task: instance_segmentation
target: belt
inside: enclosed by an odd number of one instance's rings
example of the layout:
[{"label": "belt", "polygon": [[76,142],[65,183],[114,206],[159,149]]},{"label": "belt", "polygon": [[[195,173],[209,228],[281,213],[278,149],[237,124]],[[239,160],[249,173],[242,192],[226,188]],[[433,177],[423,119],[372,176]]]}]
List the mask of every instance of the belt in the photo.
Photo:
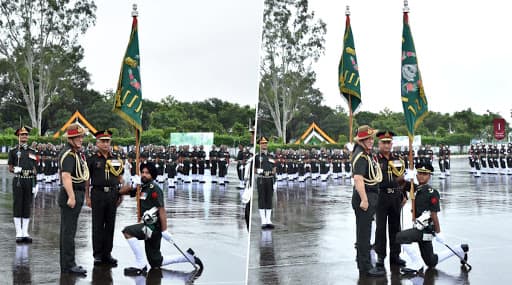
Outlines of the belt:
[{"label": "belt", "polygon": [[14,176],[16,177],[15,178],[30,179],[36,177],[33,175],[22,175],[18,174]]},{"label": "belt", "polygon": [[267,176],[262,174],[258,174],[257,176],[258,178],[269,179],[274,178],[273,174],[272,176]]},{"label": "belt", "polygon": [[383,192],[389,194],[393,194],[398,192],[399,190],[400,189],[390,188],[382,188],[381,187],[380,192]]},{"label": "belt", "polygon": [[108,192],[113,191],[117,188],[115,186],[105,187],[93,186],[94,191],[95,190],[103,191],[104,192]]}]

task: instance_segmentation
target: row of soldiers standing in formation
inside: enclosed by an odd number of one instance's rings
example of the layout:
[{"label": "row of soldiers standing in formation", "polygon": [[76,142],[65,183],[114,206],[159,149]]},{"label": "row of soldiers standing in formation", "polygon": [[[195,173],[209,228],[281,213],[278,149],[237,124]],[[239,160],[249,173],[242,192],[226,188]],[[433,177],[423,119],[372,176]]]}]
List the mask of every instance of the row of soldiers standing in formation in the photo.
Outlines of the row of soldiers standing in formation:
[{"label": "row of soldiers standing in formation", "polygon": [[471,170],[475,177],[479,177],[483,174],[505,174],[512,175],[512,143],[508,143],[508,145],[502,144],[499,148],[497,144],[471,144],[468,153],[468,157]]},{"label": "row of soldiers standing in formation", "polygon": [[[202,145],[198,146],[192,146],[192,150],[188,145],[172,146],[163,146],[149,145],[144,147],[140,155],[140,161],[153,161],[158,171],[157,182],[162,183],[167,180],[169,188],[174,188],[177,183],[206,183],[205,176],[210,176],[211,183],[217,183],[222,186],[229,182],[226,178],[231,156],[226,145],[222,145],[218,148],[213,144],[207,156]],[[36,180],[40,182],[53,183],[58,181],[58,155],[65,144],[40,143],[32,142],[31,147],[37,157],[36,166]],[[252,154],[249,149],[240,144],[236,159],[239,184],[239,188],[244,188],[244,176],[245,162]],[[132,176],[135,175],[135,159],[136,155],[133,149],[126,153],[123,148],[114,147],[114,153],[127,162]],[[95,154],[98,149],[93,144],[89,144],[84,152],[87,158]]]},{"label": "row of soldiers standing in formation", "polygon": [[[345,148],[328,150],[324,148],[307,150],[303,149],[296,150],[290,149],[278,149],[269,155],[275,160],[276,174],[276,182],[282,182],[293,181],[304,182],[309,179],[313,181],[318,181],[326,182],[331,177],[334,179],[352,179],[350,158],[351,156],[351,147],[348,143]],[[451,153],[448,146],[439,145],[438,159],[440,172],[440,178],[443,179],[450,175],[450,157]],[[414,165],[424,164],[433,165],[434,153],[430,145],[422,146],[417,150],[413,159]],[[393,155],[402,159],[405,164],[405,168],[408,168],[408,149],[401,150],[401,147],[395,147],[392,151]]]}]

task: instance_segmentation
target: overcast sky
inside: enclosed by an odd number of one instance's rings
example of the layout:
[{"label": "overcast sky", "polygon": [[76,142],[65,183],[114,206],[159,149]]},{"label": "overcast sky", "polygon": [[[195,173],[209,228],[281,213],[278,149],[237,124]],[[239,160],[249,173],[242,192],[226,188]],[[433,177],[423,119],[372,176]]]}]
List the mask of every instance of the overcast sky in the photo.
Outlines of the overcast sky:
[{"label": "overcast sky", "polygon": [[253,107],[257,104],[258,73],[263,1],[215,0],[187,1],[143,0],[133,1],[114,0],[104,1],[97,1],[97,25],[89,29],[81,41],[86,53],[83,63],[91,75],[92,88],[100,92],[116,88],[122,59],[128,43],[132,19],[131,12],[133,3],[138,3],[139,42],[141,57],[141,77],[143,98],[158,101],[170,94],[180,101],[199,101],[213,97]]},{"label": "overcast sky", "polygon": [[[511,5],[508,1],[489,0],[485,1],[465,0],[442,1],[438,0],[409,0],[409,19],[429,106],[429,110],[445,113],[451,113],[469,108],[479,114],[484,114],[488,110],[499,113],[510,122],[512,69],[512,43],[509,30],[512,26]],[[386,107],[394,111],[403,111],[400,99],[400,63],[402,26],[403,18],[402,13],[403,1],[361,0],[330,1],[324,0],[310,0],[310,7],[327,25],[325,54],[314,67],[317,74],[317,87],[324,93],[324,104],[332,106],[341,105],[347,110],[347,103],[340,97],[337,83],[338,73],[338,65],[342,50],[345,25],[345,6],[350,4],[351,22],[361,80],[362,104],[360,110],[377,112]]]}]

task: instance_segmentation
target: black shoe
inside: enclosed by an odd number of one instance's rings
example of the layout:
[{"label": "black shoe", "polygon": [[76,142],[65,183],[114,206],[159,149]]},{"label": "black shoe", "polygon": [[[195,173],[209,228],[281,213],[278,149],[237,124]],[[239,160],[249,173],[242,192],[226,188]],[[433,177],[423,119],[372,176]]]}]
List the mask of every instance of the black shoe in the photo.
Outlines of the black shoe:
[{"label": "black shoe", "polygon": [[33,239],[29,236],[25,236],[27,237],[23,237],[22,240],[23,243],[32,243],[33,241]]},{"label": "black shoe", "polygon": [[413,269],[405,267],[400,269],[400,272],[402,276],[420,275],[423,273],[423,267],[418,270]]},{"label": "black shoe", "polygon": [[267,224],[267,228],[269,229],[273,229],[276,227],[272,224]]},{"label": "black shoe", "polygon": [[371,269],[366,272],[366,276],[371,277],[382,277],[386,275],[386,271],[384,269],[375,267]]},{"label": "black shoe", "polygon": [[117,259],[116,259],[109,255],[107,258],[105,258],[102,260],[104,263],[114,267],[116,267],[118,262]]},{"label": "black shoe", "polygon": [[23,241],[23,237],[16,237],[16,243],[22,243]]},{"label": "black shoe", "polygon": [[81,266],[75,266],[68,269],[62,269],[61,272],[64,273],[74,274],[79,275],[84,275],[84,277],[87,273],[87,271]]},{"label": "black shoe", "polygon": [[195,255],[195,252],[190,248],[188,248],[186,252],[193,256]]},{"label": "black shoe", "polygon": [[147,273],[147,266],[142,267],[144,268],[129,267],[124,269],[124,274],[128,276],[135,276],[146,275]]},{"label": "black shoe", "polygon": [[203,272],[204,266],[202,262],[198,257],[194,256],[194,262],[199,268],[198,270],[198,274],[201,274],[202,270]]},{"label": "black shoe", "polygon": [[382,257],[378,257],[377,261],[376,262],[375,266],[379,268],[383,268],[385,267],[384,264],[384,259],[386,258]]},{"label": "black shoe", "polygon": [[467,252],[469,251],[469,245],[467,244],[461,244],[461,247],[464,252],[464,258],[463,256],[464,263],[461,259],[461,264],[463,264],[463,265],[467,262],[468,256]]},{"label": "black shoe", "polygon": [[399,265],[397,266],[404,267],[406,265],[406,261],[402,259],[399,257],[391,257],[390,260],[390,264],[393,265]]}]

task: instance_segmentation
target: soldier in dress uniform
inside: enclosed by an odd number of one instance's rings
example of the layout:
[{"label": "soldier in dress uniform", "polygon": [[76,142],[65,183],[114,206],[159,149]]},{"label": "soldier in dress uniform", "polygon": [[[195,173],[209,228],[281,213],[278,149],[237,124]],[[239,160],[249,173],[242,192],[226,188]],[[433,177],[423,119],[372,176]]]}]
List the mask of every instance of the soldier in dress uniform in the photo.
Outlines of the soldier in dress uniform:
[{"label": "soldier in dress uniform", "polygon": [[228,182],[226,179],[229,162],[230,158],[229,153],[227,150],[227,146],[225,145],[221,145],[219,150],[218,153],[218,165],[219,173],[218,177],[220,186],[224,186]]},{"label": "soldier in dress uniform", "polygon": [[191,159],[191,170],[192,182],[198,182],[198,152],[196,144],[195,146],[194,144],[193,149],[190,153]]},{"label": "soldier in dress uniform", "polygon": [[475,177],[480,177],[481,175],[481,157],[480,159],[481,154],[481,150],[479,145],[477,145],[472,153],[473,160],[475,169],[474,176]]},{"label": "soldier in dress uniform", "polygon": [[12,187],[13,191],[13,216],[16,233],[16,243],[22,242],[31,243],[32,239],[28,233],[31,212],[31,208],[33,201],[33,194],[37,192],[36,177],[36,165],[37,163],[36,150],[28,147],[28,142],[30,127],[24,126],[15,131],[15,134],[18,138],[18,145],[9,151],[8,158],[8,163],[9,171],[15,175],[13,181]]},{"label": "soldier in dress uniform", "polygon": [[512,175],[512,142],[508,144],[507,153],[507,173],[508,175]]},{"label": "soldier in dress uniform", "polygon": [[68,143],[59,156],[59,164],[62,186],[58,197],[58,201],[61,211],[60,244],[60,262],[61,272],[81,275],[85,275],[87,271],[82,266],[78,266],[75,262],[75,238],[78,218],[82,208],[86,183],[89,179],[89,170],[82,149],[82,144],[85,134],[85,130],[78,124],[75,123],[68,126],[66,133]]},{"label": "soldier in dress uniform", "polygon": [[218,152],[215,145],[212,145],[211,149],[209,153],[210,168],[211,182],[212,183],[217,183],[217,176],[218,160],[217,162],[218,156]]},{"label": "soldier in dress uniform", "polygon": [[487,152],[485,144],[479,144],[478,147],[480,150],[480,155],[479,157],[482,169],[482,173],[489,173],[489,169],[487,165]]},{"label": "soldier in dress uniform", "polygon": [[258,192],[258,205],[261,222],[261,229],[273,229],[274,225],[271,221],[272,206],[274,190],[274,184],[276,172],[275,162],[274,158],[269,155],[268,150],[268,139],[263,135],[257,142],[260,147],[259,153],[255,157],[256,184]]},{"label": "soldier in dress uniform", "polygon": [[[422,163],[416,168],[417,174],[417,178],[419,185],[414,185],[415,195],[414,211],[415,215],[413,228],[399,232],[396,237],[396,241],[403,245],[403,249],[409,256],[411,260],[407,268],[402,268],[402,274],[418,274],[423,272],[424,263],[430,268],[434,268],[439,263],[456,254],[467,261],[467,253],[469,249],[468,244],[461,244],[456,246],[452,246],[453,251],[447,249],[437,254],[434,253],[432,242],[433,239],[444,245],[445,241],[441,231],[438,213],[440,210],[440,197],[439,192],[431,187],[428,183],[434,170],[432,165]],[[420,254],[417,247],[410,243],[417,242],[419,247]],[[408,188],[411,183],[407,182]]]},{"label": "soldier in dress uniform", "polygon": [[[167,216],[164,201],[163,192],[154,180],[158,174],[153,162],[149,162],[140,166],[141,177],[134,177],[134,184],[141,185],[139,200],[139,212],[142,213],[142,222],[125,227],[122,232],[135,256],[135,265],[124,269],[125,275],[145,275],[148,269],[147,261],[152,269],[158,269],[162,266],[177,263],[184,263],[189,262],[198,266],[200,272],[204,269],[201,261],[190,247],[183,255],[173,256],[163,256],[160,249],[162,238],[169,242],[173,242],[171,235],[167,230]],[[136,189],[132,189],[124,187],[119,193],[123,195],[128,194],[132,197],[136,197]],[[144,250],[138,240],[144,240],[145,246],[145,257]]]},{"label": "soldier in dress uniform", "polygon": [[237,167],[236,165],[239,182],[239,186],[238,184],[237,188],[242,189],[244,188],[244,181],[245,165],[244,148],[242,144],[239,144],[238,147],[238,151],[236,159],[237,161]]},{"label": "soldier in dress uniform", "polygon": [[113,245],[113,239],[116,215],[117,208],[121,201],[121,197],[118,193],[120,189],[120,185],[124,185],[123,176],[124,165],[121,158],[118,154],[114,154],[111,149],[112,132],[109,130],[100,130],[94,134],[96,140],[97,152],[87,159],[87,164],[91,180],[86,183],[85,197],[86,205],[91,208],[92,218],[92,233],[93,255],[95,265],[106,264],[113,266],[117,266],[117,260],[111,256]]},{"label": "soldier in dress uniform", "polygon": [[170,188],[175,188],[175,186],[177,171],[176,171],[178,164],[178,154],[176,151],[176,147],[172,145],[169,149],[169,151],[168,158],[166,168],[168,184],[169,189]]},{"label": "soldier in dress uniform", "polygon": [[501,174],[507,174],[506,156],[507,153],[505,148],[505,144],[502,144],[500,149],[499,150],[499,162],[501,170]]},{"label": "soldier in dress uniform", "polygon": [[370,253],[371,223],[376,210],[378,198],[379,184],[382,179],[382,173],[378,163],[372,153],[374,141],[374,137],[378,131],[366,125],[359,126],[355,140],[355,144],[352,156],[352,160],[354,184],[352,199],[352,205],[356,218],[356,233],[357,263],[360,275],[371,277],[381,277],[386,274],[382,267],[375,267],[371,264]]},{"label": "soldier in dress uniform", "polygon": [[441,179],[445,179],[448,174],[447,173],[448,157],[448,153],[445,149],[444,145],[442,144],[440,144],[439,148],[438,159],[440,174],[439,178]]},{"label": "soldier in dress uniform", "polygon": [[204,150],[204,146],[202,145],[199,146],[198,157],[198,179],[201,184],[205,183],[205,179],[204,176],[205,172],[206,154]]},{"label": "soldier in dress uniform", "polygon": [[[387,232],[389,233],[390,255],[389,261],[391,265],[405,266],[405,262],[399,256],[401,250],[400,244],[396,243],[396,235],[400,230],[400,218],[402,207],[406,201],[406,195],[400,185],[403,181],[403,175],[405,171],[404,162],[401,158],[391,153],[393,136],[396,134],[391,131],[379,131],[376,135],[379,140],[378,145],[379,152],[377,158],[379,164],[382,172],[382,180],[379,185],[378,199],[376,211],[376,221],[375,244],[374,248],[378,256],[376,266],[384,267],[384,260],[387,254]],[[385,230],[388,226],[388,231]]]}]

